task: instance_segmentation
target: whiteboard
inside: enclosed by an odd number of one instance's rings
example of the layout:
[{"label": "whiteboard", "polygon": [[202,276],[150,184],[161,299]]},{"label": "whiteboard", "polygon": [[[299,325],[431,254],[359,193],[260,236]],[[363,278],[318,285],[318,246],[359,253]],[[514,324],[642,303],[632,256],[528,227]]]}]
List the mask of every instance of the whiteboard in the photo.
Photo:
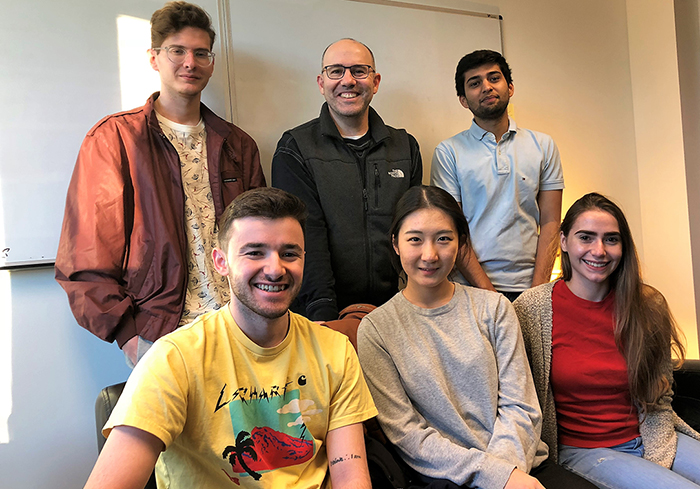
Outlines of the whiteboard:
[{"label": "whiteboard", "polygon": [[[323,100],[314,81],[320,69],[320,56],[326,45],[342,37],[355,37],[373,48],[383,80],[372,104],[389,125],[404,127],[418,139],[422,149],[426,179],[434,145],[468,126],[471,115],[459,106],[453,87],[454,68],[461,55],[478,48],[502,49],[498,13],[489,17],[468,15],[456,8],[395,6],[401,2],[383,0],[384,5],[345,0],[196,0],[212,17],[217,35],[215,73],[203,94],[204,103],[251,134],[260,146],[262,163],[269,180],[271,155],[282,132],[317,116]],[[80,145],[87,131],[105,115],[141,105],[158,86],[157,76],[149,70],[146,51],[150,46],[148,36],[122,35],[138,53],[133,63],[125,66],[118,22],[124,16],[147,23],[152,13],[163,5],[165,0],[116,0],[108,2],[88,0],[29,0],[5,2],[0,40],[7,48],[0,76],[0,132],[6,145],[0,153],[0,269],[51,264],[55,259],[64,210],[66,192]],[[424,4],[474,6],[461,0],[422,0]],[[127,98],[123,93],[127,85],[131,91]]]},{"label": "whiteboard", "polygon": [[[138,61],[146,71],[124,72],[121,68],[117,21],[125,15],[147,24],[152,13],[163,6],[164,0],[115,0],[110,2],[87,0],[23,0],[3,3],[3,25],[0,31],[0,45],[6,46],[0,78],[0,133],[5,143],[0,155],[0,268],[52,263],[55,259],[63,216],[66,192],[81,142],[88,130],[105,115],[144,104],[149,94],[159,86],[149,72],[146,50],[151,46],[147,35],[138,50]],[[230,112],[228,70],[224,62],[222,69],[216,71],[202,99],[221,116]],[[217,0],[196,0],[212,17],[218,34]],[[130,81],[135,88],[128,108],[122,105],[122,84]],[[213,50],[221,52],[218,40]]]},{"label": "whiteboard", "polygon": [[[355,38],[369,46],[375,56],[377,70],[382,76],[378,93],[374,97],[372,104],[387,125],[406,129],[419,141],[424,167],[424,182],[428,181],[433,150],[439,142],[469,127],[472,115],[459,104],[454,83],[455,68],[462,56],[476,49],[491,49],[502,52],[500,15],[477,15],[455,8],[433,7],[447,2],[425,2],[426,6],[393,1],[372,3],[347,0],[229,0],[229,12],[222,14],[230,24],[228,40],[232,54],[233,108],[238,124],[253,136],[260,148],[263,165],[268,176],[272,155],[283,132],[316,117],[324,100],[317,87],[316,78],[321,69],[321,54],[328,44],[345,37]],[[469,2],[448,2],[455,5],[469,5]]]}]

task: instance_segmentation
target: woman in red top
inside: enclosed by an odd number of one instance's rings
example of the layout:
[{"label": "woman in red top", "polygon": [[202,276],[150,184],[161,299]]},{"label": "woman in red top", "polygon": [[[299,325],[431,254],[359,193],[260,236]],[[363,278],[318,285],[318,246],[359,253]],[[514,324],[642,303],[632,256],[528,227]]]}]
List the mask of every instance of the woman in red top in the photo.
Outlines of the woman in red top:
[{"label": "woman in red top", "polygon": [[562,280],[528,290],[514,303],[521,325],[544,418],[542,438],[550,447],[550,457],[602,488],[675,488],[700,489],[700,435],[678,418],[671,408],[672,348],[681,362],[684,354],[680,333],[661,293],[642,282],[638,257],[626,218],[618,206],[600,194],[589,193],[573,204],[562,221],[560,237],[561,242]]}]

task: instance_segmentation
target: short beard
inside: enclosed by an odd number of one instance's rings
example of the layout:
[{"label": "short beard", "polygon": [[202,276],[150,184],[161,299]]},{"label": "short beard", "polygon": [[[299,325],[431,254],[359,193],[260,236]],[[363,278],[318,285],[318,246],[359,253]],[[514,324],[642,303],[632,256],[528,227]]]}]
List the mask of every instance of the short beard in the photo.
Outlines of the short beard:
[{"label": "short beard", "polygon": [[241,289],[235,284],[231,283],[231,279],[227,277],[231,294],[231,300],[235,299],[248,310],[252,314],[271,320],[277,319],[285,315],[289,310],[291,303],[295,299],[299,292],[299,288],[294,284],[291,285],[293,292],[290,303],[286,304],[279,308],[271,309],[261,307],[254,299],[249,290],[245,287]]},{"label": "short beard", "polygon": [[479,119],[486,120],[497,120],[503,117],[507,110],[508,106],[508,100],[504,103],[499,102],[499,103],[489,108],[484,108],[478,107],[474,109],[470,108],[474,116]]},{"label": "short beard", "polygon": [[233,290],[234,295],[240,304],[250,311],[251,313],[271,320],[279,318],[286,314],[289,308],[289,305],[282,310],[269,310],[259,307],[248,295],[240,293],[234,289]]}]

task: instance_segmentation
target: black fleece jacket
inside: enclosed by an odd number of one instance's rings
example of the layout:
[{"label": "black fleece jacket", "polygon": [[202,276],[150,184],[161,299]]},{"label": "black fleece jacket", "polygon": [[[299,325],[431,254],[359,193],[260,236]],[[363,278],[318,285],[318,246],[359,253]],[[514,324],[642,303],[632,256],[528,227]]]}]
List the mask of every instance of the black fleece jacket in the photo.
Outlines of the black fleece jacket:
[{"label": "black fleece jacket", "polygon": [[420,185],[422,180],[422,162],[417,141],[404,130],[387,126],[373,109],[369,107],[369,125],[372,142],[363,159],[359,159],[343,140],[332,119],[327,104],[323,104],[319,117],[284,133],[279,142],[272,161],[272,186],[283,189],[299,197],[306,203],[309,215],[306,226],[306,259],[302,289],[292,309],[312,320],[337,320],[338,311],[351,304],[366,303],[380,306],[398,291],[398,276],[390,262],[391,245],[388,233],[396,202],[410,186]]}]

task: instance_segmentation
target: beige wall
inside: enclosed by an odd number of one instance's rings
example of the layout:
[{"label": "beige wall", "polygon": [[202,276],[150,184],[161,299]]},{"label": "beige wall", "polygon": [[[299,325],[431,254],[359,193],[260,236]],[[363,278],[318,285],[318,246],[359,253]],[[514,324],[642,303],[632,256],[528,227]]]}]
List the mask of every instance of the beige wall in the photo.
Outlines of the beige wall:
[{"label": "beige wall", "polygon": [[564,193],[564,210],[585,192],[596,191],[609,195],[622,206],[628,218],[643,262],[646,280],[665,295],[688,340],[689,358],[699,358],[683,150],[672,0],[591,0],[584,2],[572,0],[488,0],[481,3],[498,7],[503,19],[504,52],[514,72],[514,117],[524,126],[551,134],[561,150],[567,188]]},{"label": "beige wall", "polygon": [[645,256],[646,279],[663,292],[687,337],[690,356],[698,357],[695,299],[690,239],[690,234],[681,112],[674,9],[673,0],[657,0],[653,1],[627,0],[627,6],[630,58],[634,107],[640,199]]},{"label": "beige wall", "polygon": [[637,174],[633,102],[628,52],[625,0],[591,0],[584,2],[569,0],[491,0],[484,3],[498,6],[503,17],[504,51],[513,71],[515,90],[513,102],[515,118],[521,125],[551,134],[560,148],[565,175],[564,209],[586,192],[597,191],[611,196],[623,206],[640,245],[642,237]]},{"label": "beige wall", "polygon": [[[686,178],[686,183],[688,194],[688,211],[690,224],[691,252],[693,259],[693,276],[696,284],[700,285],[700,164],[700,120],[697,116],[700,112],[700,47],[700,0],[675,0],[677,41],[679,66],[679,76],[681,99]],[[700,291],[696,285],[695,295],[696,317],[700,311]]]}]

